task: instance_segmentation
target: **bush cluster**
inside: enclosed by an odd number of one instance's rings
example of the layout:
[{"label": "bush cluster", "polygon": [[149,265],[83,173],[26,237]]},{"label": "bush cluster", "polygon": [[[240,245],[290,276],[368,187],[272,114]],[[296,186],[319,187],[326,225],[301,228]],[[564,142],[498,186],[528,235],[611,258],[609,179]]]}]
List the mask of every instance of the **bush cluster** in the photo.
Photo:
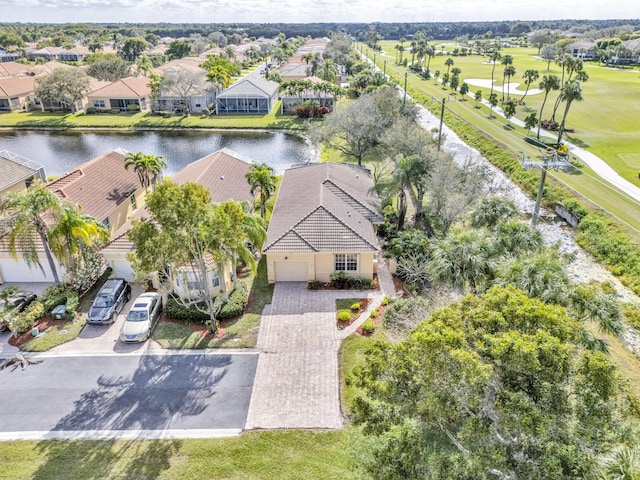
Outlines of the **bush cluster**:
[{"label": "bush cluster", "polygon": [[330,284],[333,288],[340,289],[357,289],[361,290],[366,289],[371,289],[375,288],[375,281],[363,278],[353,277],[348,276],[345,272],[337,272],[337,273],[330,275]]},{"label": "bush cluster", "polygon": [[356,302],[352,304],[350,308],[351,310],[356,312],[360,310],[361,306],[361,304],[360,302]]},{"label": "bush cluster", "polygon": [[240,282],[236,288],[230,293],[228,302],[224,303],[223,302],[222,296],[218,296],[214,304],[217,312],[220,309],[216,319],[223,320],[238,316],[243,314],[248,303],[248,290],[246,284]]},{"label": "bush cluster", "polygon": [[323,288],[324,287],[324,283],[320,281],[314,280],[316,281],[309,282],[308,287],[309,290],[319,290]]},{"label": "bush cluster", "polygon": [[45,290],[42,298],[42,302],[45,313],[50,313],[57,305],[66,305],[66,312],[67,318],[72,319],[74,318],[78,308],[79,302],[79,297],[77,291],[66,288],[62,285],[56,286],[57,285],[52,285]]},{"label": "bush cluster", "polygon": [[43,302],[40,300],[35,300],[22,312],[16,315],[9,320],[9,327],[12,332],[19,334],[26,332],[33,328],[35,321],[45,315],[45,308]]},{"label": "bush cluster", "polygon": [[368,319],[362,324],[362,328],[363,332],[369,334],[374,332],[375,330],[375,325],[372,319]]},{"label": "bush cluster", "polygon": [[198,307],[201,309],[206,309],[206,305],[203,301],[196,305],[192,305],[188,307],[182,304],[181,301],[172,295],[169,295],[165,307],[165,313],[170,319],[181,320],[196,323],[203,323],[209,320],[209,315],[199,310]]},{"label": "bush cluster", "polygon": [[300,118],[323,118],[330,111],[328,107],[322,106],[302,104],[297,106],[294,110],[295,115]]},{"label": "bush cluster", "polygon": [[342,310],[337,313],[337,320],[340,322],[349,322],[351,319],[351,313],[347,310]]}]

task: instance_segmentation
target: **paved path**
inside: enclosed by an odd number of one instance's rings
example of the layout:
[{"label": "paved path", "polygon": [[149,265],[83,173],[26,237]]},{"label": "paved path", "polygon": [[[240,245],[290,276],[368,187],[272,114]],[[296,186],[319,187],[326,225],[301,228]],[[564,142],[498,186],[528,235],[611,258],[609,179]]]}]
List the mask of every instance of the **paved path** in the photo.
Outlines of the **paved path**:
[{"label": "paved path", "polygon": [[246,429],[292,428],[337,429],[343,426],[343,417],[340,405],[340,390],[338,366],[338,350],[342,338],[336,326],[335,303],[336,298],[372,298],[371,307],[379,303],[383,295],[378,291],[333,291],[327,290],[309,291],[306,282],[276,283],[272,303],[266,306],[263,313],[258,342],[260,354],[246,425]]}]

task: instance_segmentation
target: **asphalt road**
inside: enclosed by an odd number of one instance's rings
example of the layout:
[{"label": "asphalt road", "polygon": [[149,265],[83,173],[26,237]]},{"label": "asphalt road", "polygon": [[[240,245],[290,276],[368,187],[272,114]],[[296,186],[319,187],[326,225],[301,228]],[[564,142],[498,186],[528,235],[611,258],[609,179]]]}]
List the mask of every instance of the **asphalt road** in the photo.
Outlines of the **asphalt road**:
[{"label": "asphalt road", "polygon": [[6,408],[0,418],[0,438],[89,438],[133,436],[151,438],[171,437],[173,432],[181,432],[182,436],[209,436],[207,432],[221,432],[244,429],[258,358],[257,354],[197,354],[144,355],[60,356],[30,357],[40,359],[42,363],[15,370],[7,369],[0,371],[0,399]]}]

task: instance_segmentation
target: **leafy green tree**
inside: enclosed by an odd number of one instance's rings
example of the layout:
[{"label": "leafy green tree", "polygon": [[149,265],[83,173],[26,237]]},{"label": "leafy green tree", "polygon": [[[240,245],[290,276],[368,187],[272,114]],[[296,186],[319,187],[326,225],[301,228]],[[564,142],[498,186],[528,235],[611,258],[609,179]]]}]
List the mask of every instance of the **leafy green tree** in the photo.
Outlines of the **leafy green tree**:
[{"label": "leafy green tree", "polygon": [[127,61],[131,62],[135,62],[142,53],[148,46],[147,42],[141,38],[135,37],[131,37],[126,40],[123,45],[119,52],[121,57]]},{"label": "leafy green tree", "polygon": [[178,59],[191,55],[191,45],[189,42],[181,40],[175,40],[170,43],[167,49],[166,54],[171,60]]},{"label": "leafy green tree", "polygon": [[130,66],[127,62],[113,54],[93,54],[96,58],[92,59],[87,70],[87,74],[92,77],[101,80],[113,82],[131,75]]},{"label": "leafy green tree", "polygon": [[124,167],[128,170],[131,166],[138,176],[141,186],[147,190],[162,172],[163,168],[166,167],[166,163],[163,158],[163,157],[150,154],[145,154],[141,152],[134,153],[129,151],[125,157]]},{"label": "leafy green tree", "polygon": [[52,104],[61,103],[75,114],[78,102],[82,100],[90,88],[90,80],[86,73],[82,70],[75,68],[66,68],[62,67],[56,69],[51,73],[37,79],[36,95],[41,101],[43,110],[46,104]]},{"label": "leafy green tree", "polygon": [[135,63],[137,72],[142,74],[146,77],[152,72],[153,68],[153,63],[151,59],[147,55],[143,54],[138,57]]},{"label": "leafy green tree", "polygon": [[469,86],[466,82],[462,82],[462,83],[459,90],[461,95],[461,101],[466,101],[467,99],[467,95],[469,92],[470,87]]},{"label": "leafy green tree", "polygon": [[494,118],[493,113],[493,108],[497,107],[498,101],[498,97],[496,93],[491,93],[488,100],[490,105],[490,111],[489,118]]},{"label": "leafy green tree", "polygon": [[38,255],[39,246],[38,241],[42,246],[50,269],[56,284],[60,284],[60,279],[49,242],[49,232],[52,224],[59,215],[62,209],[61,201],[57,195],[48,189],[42,181],[36,180],[30,187],[24,190],[9,193],[0,197],[0,218],[9,228],[6,238],[10,254],[17,259],[19,255],[23,258],[29,267],[38,266],[43,273],[45,272]]},{"label": "leafy green tree", "polygon": [[514,202],[504,197],[494,195],[492,196],[486,196],[481,199],[479,203],[470,215],[470,222],[472,227],[477,228],[486,227],[491,228],[495,227],[498,223],[505,222],[519,217],[519,212]]},{"label": "leafy green tree", "polygon": [[597,456],[605,454],[623,437],[625,422],[635,422],[627,412],[628,402],[623,383],[613,364],[605,354],[578,348],[584,327],[561,307],[547,305],[538,300],[529,298],[514,287],[494,287],[481,297],[469,295],[457,303],[436,311],[414,329],[409,338],[400,342],[377,342],[369,351],[355,374],[355,382],[363,391],[352,403],[353,420],[368,438],[368,457],[364,467],[376,479],[487,479],[594,478],[599,469]]},{"label": "leafy green tree", "polygon": [[507,126],[511,126],[510,122],[511,118],[515,116],[516,112],[516,104],[515,100],[511,99],[508,99],[503,106],[503,110],[505,117],[507,120]]},{"label": "leafy green tree", "polygon": [[262,220],[266,218],[267,206],[269,200],[276,190],[276,178],[272,167],[264,163],[257,164],[253,163],[247,173],[246,177],[251,187],[250,191],[252,195],[258,194],[259,199],[257,203]]},{"label": "leafy green tree", "polygon": [[527,130],[527,136],[529,135],[530,131],[538,125],[538,121],[537,114],[535,111],[529,114],[529,115],[525,117],[524,121],[524,125]]},{"label": "leafy green tree", "polygon": [[479,102],[481,102],[482,98],[482,90],[477,90],[475,93],[474,97],[475,103],[476,101],[475,108],[479,108]]}]

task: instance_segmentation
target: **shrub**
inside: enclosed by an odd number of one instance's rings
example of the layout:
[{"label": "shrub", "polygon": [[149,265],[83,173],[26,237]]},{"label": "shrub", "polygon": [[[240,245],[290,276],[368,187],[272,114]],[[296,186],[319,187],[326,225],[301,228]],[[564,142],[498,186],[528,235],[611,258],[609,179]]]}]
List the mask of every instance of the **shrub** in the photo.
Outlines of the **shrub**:
[{"label": "shrub", "polygon": [[319,290],[324,286],[323,282],[319,281],[316,280],[316,281],[309,282],[308,287],[309,290]]},{"label": "shrub", "polygon": [[206,305],[203,301],[196,305],[192,305],[188,307],[183,304],[180,299],[170,295],[167,300],[165,307],[165,314],[171,319],[188,321],[195,323],[203,323],[209,320],[209,315],[199,310],[199,309],[206,309]]},{"label": "shrub", "polygon": [[[112,114],[116,115],[120,114],[120,109],[114,108],[116,109],[111,109],[109,112]],[[105,111],[106,113],[106,110]]]},{"label": "shrub", "polygon": [[214,304],[216,311],[218,311],[217,318],[218,320],[222,320],[238,316],[243,314],[248,302],[248,292],[246,284],[240,282],[236,288],[230,293],[228,302],[224,303],[222,296],[218,296]]},{"label": "shrub", "polygon": [[95,114],[97,113],[97,109],[94,107],[88,107],[85,112],[85,114]]},{"label": "shrub", "polygon": [[371,319],[367,319],[362,325],[362,329],[364,333],[369,334],[374,332],[376,327],[374,323]]},{"label": "shrub", "polygon": [[370,318],[373,319],[377,317],[379,313],[378,310],[379,309],[373,309],[370,314]]},{"label": "shrub", "polygon": [[34,325],[35,321],[45,315],[45,311],[44,304],[39,300],[34,300],[26,309],[9,320],[9,327],[12,332],[19,334],[29,331]]},{"label": "shrub", "polygon": [[351,319],[351,313],[347,310],[342,310],[338,312],[337,316],[337,320],[340,322],[349,322]]},{"label": "shrub", "polygon": [[131,104],[127,105],[127,111],[130,112],[136,112],[140,110],[140,106],[136,104]]},{"label": "shrub", "polygon": [[60,286],[52,285],[46,289],[41,300],[42,302],[45,313],[50,313],[57,305],[66,305],[66,311],[68,319],[73,319],[77,311],[79,303],[79,297],[77,291],[66,288],[60,284]]},{"label": "shrub", "polygon": [[344,272],[337,272],[337,273],[330,275],[330,282],[331,286],[337,289],[370,289],[375,288],[375,282],[372,280],[361,278],[354,277],[350,277]]},{"label": "shrub", "polygon": [[387,295],[382,299],[381,304],[383,306],[388,306],[391,301],[391,297]]},{"label": "shrub", "polygon": [[211,112],[210,112],[209,108],[206,108],[206,107],[202,109],[202,115],[207,116],[209,116]]},{"label": "shrub", "polygon": [[636,329],[640,329],[640,309],[634,305],[625,302],[622,306],[622,312],[624,316],[627,323]]},{"label": "shrub", "polygon": [[360,302],[356,302],[351,305],[350,309],[355,312],[359,311],[361,308],[361,304]]}]

